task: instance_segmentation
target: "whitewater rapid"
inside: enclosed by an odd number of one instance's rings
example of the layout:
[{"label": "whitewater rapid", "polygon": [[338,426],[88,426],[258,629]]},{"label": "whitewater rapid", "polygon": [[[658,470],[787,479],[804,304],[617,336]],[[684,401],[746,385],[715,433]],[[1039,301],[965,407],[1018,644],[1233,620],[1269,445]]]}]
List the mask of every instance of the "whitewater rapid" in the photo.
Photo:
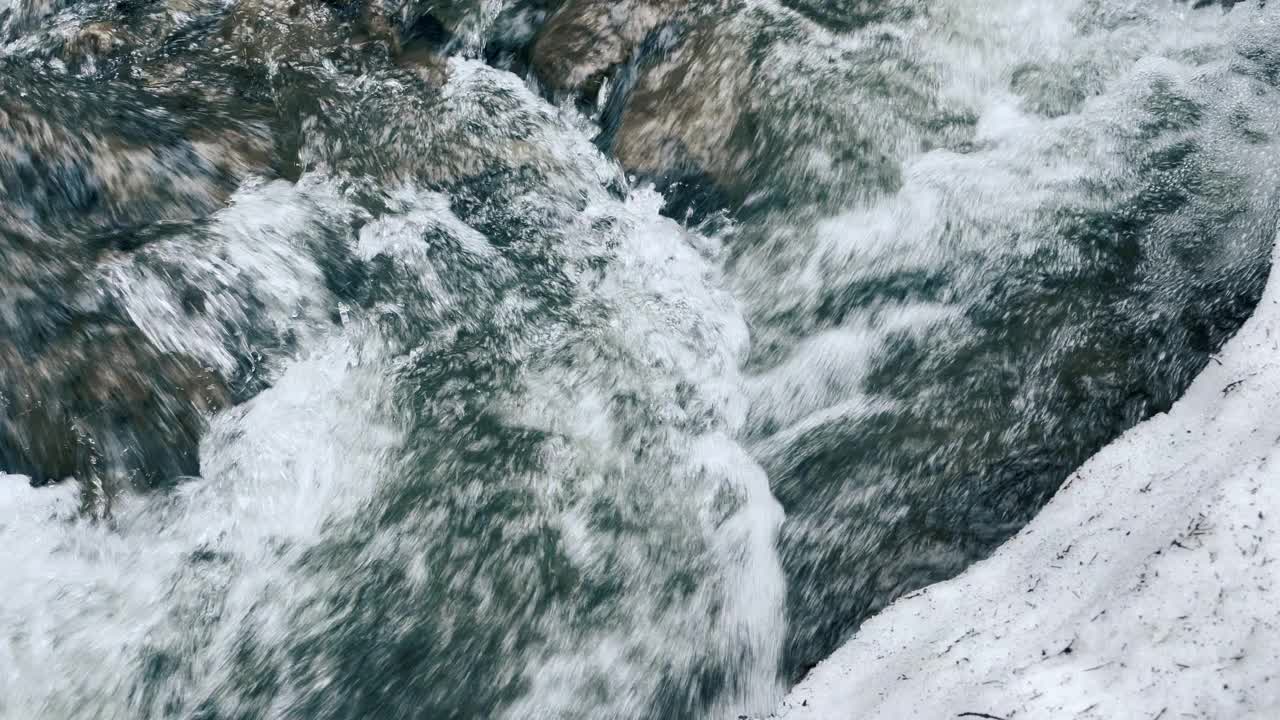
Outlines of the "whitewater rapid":
[{"label": "whitewater rapid", "polygon": [[886,2],[864,15],[859,2],[628,3],[616,43],[638,38],[591,102],[573,94],[597,66],[569,72],[563,86],[523,66],[555,47],[509,50],[573,21],[581,3],[506,2],[406,5],[400,15],[314,3],[162,1],[0,4],[0,333],[0,468],[31,476],[0,475],[0,668],[0,718],[694,718],[768,714],[796,680],[896,597],[958,573],[1014,535],[1084,460],[1134,424],[1170,406],[1252,311],[1267,276],[1280,201],[1279,6],[1242,3],[1227,12],[1156,0]]}]

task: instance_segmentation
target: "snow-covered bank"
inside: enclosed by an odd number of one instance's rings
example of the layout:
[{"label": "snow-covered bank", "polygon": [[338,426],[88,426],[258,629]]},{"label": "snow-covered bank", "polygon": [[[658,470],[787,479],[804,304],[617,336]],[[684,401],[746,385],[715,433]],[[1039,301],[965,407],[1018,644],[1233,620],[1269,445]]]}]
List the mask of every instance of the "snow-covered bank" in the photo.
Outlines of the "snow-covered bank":
[{"label": "snow-covered bank", "polygon": [[991,557],[957,578],[904,598],[864,625],[857,635],[793,689],[776,715],[791,720],[818,718],[946,718],[950,717],[1143,719],[1280,717],[1280,445],[1280,273],[1273,272],[1257,312],[1170,412],[1143,423],[1103,450],[1076,473],[1036,519]]}]

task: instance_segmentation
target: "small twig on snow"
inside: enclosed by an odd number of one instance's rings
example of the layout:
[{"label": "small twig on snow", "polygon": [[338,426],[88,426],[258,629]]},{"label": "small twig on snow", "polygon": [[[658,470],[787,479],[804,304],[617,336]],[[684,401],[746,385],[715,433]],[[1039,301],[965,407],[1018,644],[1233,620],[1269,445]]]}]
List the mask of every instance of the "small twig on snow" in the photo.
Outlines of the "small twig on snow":
[{"label": "small twig on snow", "polygon": [[1250,379],[1256,375],[1256,372],[1246,377],[1232,382],[1227,385],[1222,389],[1222,393],[1224,396],[1229,394]]}]

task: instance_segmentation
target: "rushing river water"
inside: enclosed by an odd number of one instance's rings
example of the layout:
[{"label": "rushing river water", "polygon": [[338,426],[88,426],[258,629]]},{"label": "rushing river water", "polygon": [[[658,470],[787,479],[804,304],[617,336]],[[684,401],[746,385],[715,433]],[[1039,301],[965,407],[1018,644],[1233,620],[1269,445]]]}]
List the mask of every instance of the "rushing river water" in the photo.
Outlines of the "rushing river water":
[{"label": "rushing river water", "polygon": [[0,474],[0,588],[0,718],[109,719],[709,718],[768,713],[790,685],[894,597],[959,572],[1019,529],[1084,459],[1138,421],[1169,406],[1258,302],[1280,213],[1280,3],[1181,3],[1170,0],[461,0],[382,5],[376,0],[0,0]]}]

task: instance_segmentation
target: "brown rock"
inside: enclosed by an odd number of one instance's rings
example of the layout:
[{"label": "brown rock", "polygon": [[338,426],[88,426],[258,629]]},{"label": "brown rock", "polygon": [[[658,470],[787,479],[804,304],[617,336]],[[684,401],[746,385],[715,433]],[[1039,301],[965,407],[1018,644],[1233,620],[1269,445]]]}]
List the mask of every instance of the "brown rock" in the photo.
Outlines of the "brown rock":
[{"label": "brown rock", "polygon": [[77,52],[87,55],[99,56],[108,54],[119,45],[121,41],[115,28],[110,23],[94,23],[83,28],[78,32],[71,48],[72,52]]},{"label": "brown rock", "polygon": [[870,30],[851,38],[834,36],[800,14],[775,8],[739,7],[735,11],[702,16],[679,38],[674,48],[640,64],[634,84],[625,94],[615,117],[605,118],[612,149],[627,170],[658,180],[660,185],[689,181],[713,186],[716,201],[735,209],[746,204],[793,208],[818,204],[834,207],[896,189],[901,180],[900,159],[921,146],[955,145],[970,133],[972,118],[949,115],[937,98],[935,69],[917,60],[919,50],[898,35]]},{"label": "brown rock", "polygon": [[0,468],[29,475],[36,485],[74,476],[90,484],[102,484],[110,494],[124,486],[147,487],[179,476],[199,473],[198,446],[208,413],[228,403],[230,394],[218,376],[185,357],[158,351],[133,328],[113,323],[98,324],[86,317],[65,335],[42,348],[22,349],[10,344],[0,350],[0,376],[7,391],[0,402]]},{"label": "brown rock", "polygon": [[674,18],[689,5],[685,0],[616,0],[612,3],[595,0],[569,0],[550,18],[537,39],[532,52],[533,67],[540,81],[555,93],[595,95],[603,79],[612,68],[626,61],[650,32]]},{"label": "brown rock", "polygon": [[691,33],[666,61],[654,66],[642,75],[627,102],[616,136],[615,154],[628,170],[652,176],[665,177],[694,171],[705,174],[718,184],[731,185],[731,178],[742,170],[749,157],[749,148],[732,149],[730,140],[747,107],[751,63],[747,38],[735,33],[718,31],[712,23],[706,23]]}]

